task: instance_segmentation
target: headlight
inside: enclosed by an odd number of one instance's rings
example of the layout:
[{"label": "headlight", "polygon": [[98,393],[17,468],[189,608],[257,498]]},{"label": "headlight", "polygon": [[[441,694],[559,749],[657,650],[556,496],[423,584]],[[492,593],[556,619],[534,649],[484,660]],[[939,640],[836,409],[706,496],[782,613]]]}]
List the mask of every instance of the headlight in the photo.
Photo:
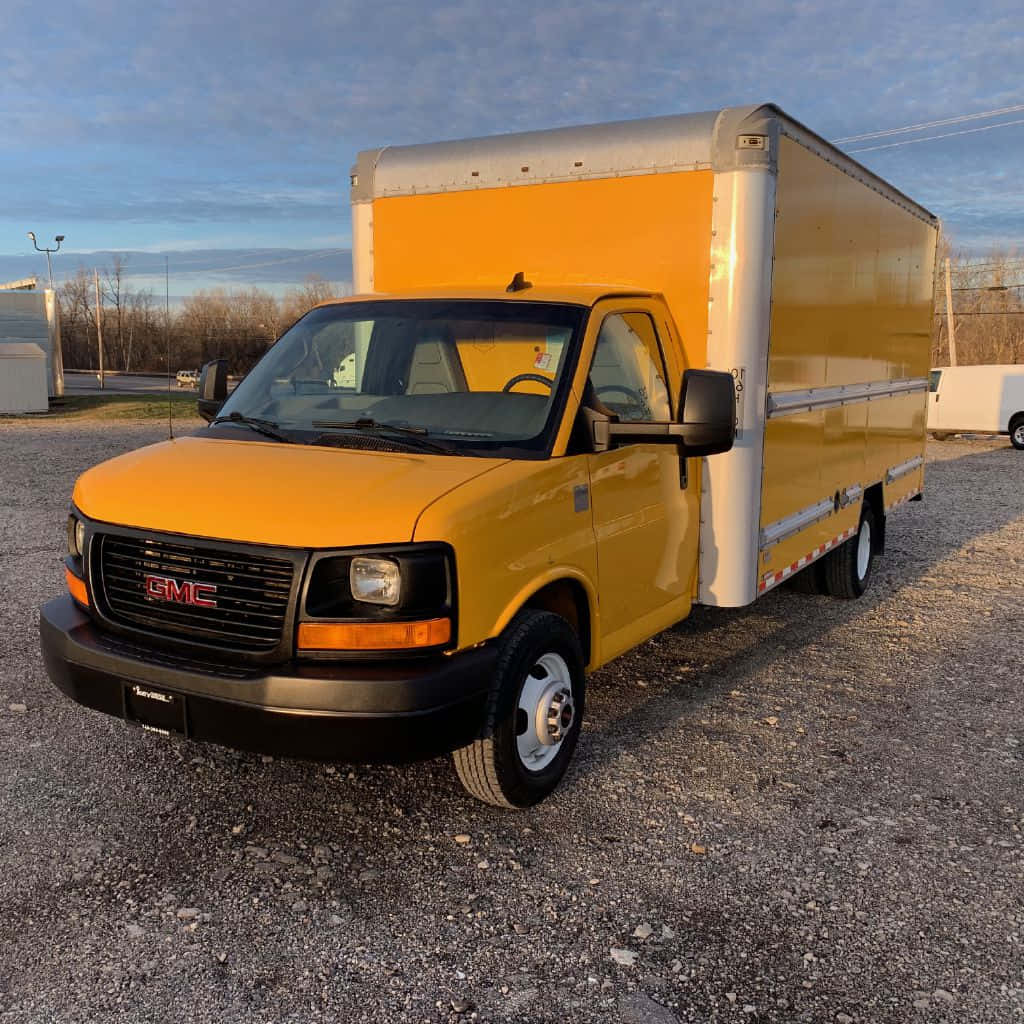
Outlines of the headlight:
[{"label": "headlight", "polygon": [[83,522],[74,515],[69,515],[67,526],[67,537],[68,549],[71,556],[75,558],[79,558],[83,555],[85,539],[85,526]]},{"label": "headlight", "polygon": [[388,606],[397,606],[401,598],[401,572],[398,564],[390,559],[361,557],[354,557],[351,562],[349,576],[352,597],[358,601]]},{"label": "headlight", "polygon": [[312,657],[367,656],[388,652],[424,654],[449,649],[457,644],[455,554],[447,544],[426,542],[382,546],[354,551],[339,550],[318,552],[313,555],[298,617],[296,637],[298,650]]}]

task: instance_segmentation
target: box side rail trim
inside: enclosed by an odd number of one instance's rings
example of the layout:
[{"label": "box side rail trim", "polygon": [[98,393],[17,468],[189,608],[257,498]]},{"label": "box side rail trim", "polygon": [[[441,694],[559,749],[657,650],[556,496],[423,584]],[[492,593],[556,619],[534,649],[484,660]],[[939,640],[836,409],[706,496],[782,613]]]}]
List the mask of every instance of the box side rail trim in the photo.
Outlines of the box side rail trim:
[{"label": "box side rail trim", "polygon": [[828,497],[808,507],[766,526],[761,529],[759,550],[764,550],[798,533],[807,527],[828,517],[836,511],[835,497]]},{"label": "box side rail trim", "polygon": [[888,469],[886,473],[886,483],[890,484],[914,471],[924,463],[924,458],[919,455]]},{"label": "box side rail trim", "polygon": [[767,417],[771,419],[782,416],[870,401],[927,390],[928,382],[926,378],[910,378],[893,381],[879,381],[849,385],[804,389],[806,390],[769,393],[767,403]]}]

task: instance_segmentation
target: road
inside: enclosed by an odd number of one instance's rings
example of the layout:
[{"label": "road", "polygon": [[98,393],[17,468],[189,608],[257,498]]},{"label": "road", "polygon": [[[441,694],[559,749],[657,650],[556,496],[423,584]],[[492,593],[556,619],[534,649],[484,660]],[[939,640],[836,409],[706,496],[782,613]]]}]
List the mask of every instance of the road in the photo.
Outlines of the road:
[{"label": "road", "polygon": [[[779,588],[745,609],[704,609],[591,676],[577,763],[552,799],[523,813],[506,813],[469,799],[445,759],[400,768],[306,764],[152,736],[71,703],[49,683],[38,649],[38,606],[64,590],[65,523],[72,484],[84,467],[165,437],[161,423],[81,419],[0,421],[0,1020],[24,1022],[422,1024],[1003,1024],[1024,1019],[1024,700],[1020,683],[1024,576],[1024,455],[1000,440],[929,442],[925,500],[893,511],[869,592],[860,601],[836,601]],[[320,449],[315,458],[343,463],[347,453]]]},{"label": "road", "polygon": [[[72,372],[65,371],[65,393],[69,395],[106,393],[116,394],[158,393],[167,391],[167,379],[161,376],[142,376],[115,374],[107,374],[105,382],[105,388],[101,391],[96,373]],[[171,392],[188,393],[190,389],[178,387],[172,378],[171,383]]]}]

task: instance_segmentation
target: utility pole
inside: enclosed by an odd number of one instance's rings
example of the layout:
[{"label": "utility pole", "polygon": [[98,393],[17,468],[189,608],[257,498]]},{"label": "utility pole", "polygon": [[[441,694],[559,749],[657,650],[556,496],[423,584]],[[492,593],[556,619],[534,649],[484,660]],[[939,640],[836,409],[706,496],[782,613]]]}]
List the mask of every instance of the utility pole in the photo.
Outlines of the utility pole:
[{"label": "utility pole", "polygon": [[94,269],[94,277],[96,312],[97,341],[98,345],[99,375],[100,388],[105,390],[104,355],[102,333],[102,312],[101,295],[98,274],[98,270]]},{"label": "utility pole", "polygon": [[947,316],[947,327],[949,344],[950,364],[951,368],[957,366],[957,357],[955,339],[955,328],[953,314],[951,281],[950,258],[945,257],[945,281]]}]

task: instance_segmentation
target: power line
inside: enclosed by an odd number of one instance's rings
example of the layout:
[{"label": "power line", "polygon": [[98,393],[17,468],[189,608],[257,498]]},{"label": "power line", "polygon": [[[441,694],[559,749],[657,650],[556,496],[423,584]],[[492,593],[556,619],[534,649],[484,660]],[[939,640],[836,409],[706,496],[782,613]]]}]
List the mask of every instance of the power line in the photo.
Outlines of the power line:
[{"label": "power line", "polygon": [[992,130],[998,128],[1024,124],[1024,119],[1017,119],[986,126],[912,139],[908,139],[880,145],[850,150],[850,154],[869,152],[958,136]]},{"label": "power line", "polygon": [[262,268],[309,259],[323,258],[338,255],[350,251],[346,249],[332,249],[299,254],[275,260],[224,267],[204,268],[196,270],[187,270],[178,272],[176,276],[183,276],[191,274],[203,274],[246,271],[252,269]]},{"label": "power line", "polygon": [[984,270],[991,267],[1002,268],[1024,266],[1024,258],[1013,258],[1009,259],[977,263],[970,262],[959,264],[956,268],[956,272],[970,272],[980,270]]},{"label": "power line", "polygon": [[839,145],[899,134],[939,127],[1024,111],[1024,104],[1019,104],[987,111],[961,115],[949,118],[902,127],[874,131],[835,140],[835,144]]},{"label": "power line", "polygon": [[1024,287],[1024,282],[1004,285],[995,285],[964,287],[955,287],[950,290],[957,292],[997,291],[1003,291],[1017,288]]}]

